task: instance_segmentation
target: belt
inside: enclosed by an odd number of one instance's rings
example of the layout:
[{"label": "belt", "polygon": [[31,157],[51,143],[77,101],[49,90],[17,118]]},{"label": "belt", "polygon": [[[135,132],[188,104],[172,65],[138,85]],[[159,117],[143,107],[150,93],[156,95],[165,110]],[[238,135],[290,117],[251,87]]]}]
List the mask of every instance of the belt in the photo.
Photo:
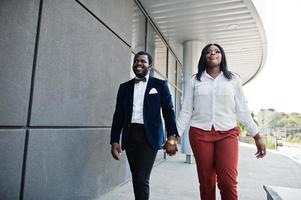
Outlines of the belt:
[{"label": "belt", "polygon": [[130,126],[131,128],[144,129],[144,124],[135,123],[131,123]]}]

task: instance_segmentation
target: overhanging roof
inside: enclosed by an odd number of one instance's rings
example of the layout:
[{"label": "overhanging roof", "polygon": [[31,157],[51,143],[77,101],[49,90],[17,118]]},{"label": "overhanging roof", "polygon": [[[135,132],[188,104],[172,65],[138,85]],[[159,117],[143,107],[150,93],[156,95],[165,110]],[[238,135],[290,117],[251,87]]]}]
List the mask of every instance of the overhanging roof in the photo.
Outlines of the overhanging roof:
[{"label": "overhanging roof", "polygon": [[[148,16],[154,23],[175,54],[182,51],[176,50],[183,42],[191,40],[198,40],[207,43],[218,43],[223,47],[226,53],[229,68],[240,75],[243,83],[246,83],[255,77],[264,65],[266,59],[267,49],[265,32],[260,18],[251,0],[136,0],[145,10]],[[177,55],[179,58],[183,55]]]}]

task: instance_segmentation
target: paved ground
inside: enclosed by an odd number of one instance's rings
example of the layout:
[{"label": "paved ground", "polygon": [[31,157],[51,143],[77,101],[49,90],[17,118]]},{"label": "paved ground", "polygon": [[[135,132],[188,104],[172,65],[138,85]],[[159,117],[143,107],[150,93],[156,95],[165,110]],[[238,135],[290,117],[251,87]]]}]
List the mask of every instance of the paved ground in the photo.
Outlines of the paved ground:
[{"label": "paved ground", "polygon": [[285,155],[291,158],[300,164],[301,164],[301,145],[299,144],[291,144],[283,142],[283,145],[285,146],[278,147],[278,148],[277,152],[281,154]]},{"label": "paved ground", "polygon": [[[284,187],[301,188],[301,165],[289,158],[276,152],[269,151],[267,156],[263,159],[258,160],[254,157],[255,149],[253,146],[241,143],[240,146],[238,187],[239,199],[244,200],[260,200],[266,199],[266,194],[263,188],[263,185],[268,185]],[[163,200],[167,199],[178,200],[194,200],[199,199],[198,183],[195,164],[188,164],[184,163],[185,159],[185,155],[178,153],[177,156],[168,159],[155,167],[153,170],[150,183],[151,185],[151,193],[150,200]],[[134,200],[131,181],[119,187],[96,200],[116,200],[120,199],[125,200]],[[216,199],[220,199],[218,194]]]}]

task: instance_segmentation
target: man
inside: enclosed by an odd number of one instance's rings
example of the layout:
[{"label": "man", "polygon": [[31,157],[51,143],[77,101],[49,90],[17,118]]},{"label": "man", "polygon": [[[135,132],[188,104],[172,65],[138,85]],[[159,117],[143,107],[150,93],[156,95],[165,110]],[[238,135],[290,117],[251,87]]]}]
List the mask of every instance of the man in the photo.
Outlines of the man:
[{"label": "man", "polygon": [[[176,143],[178,135],[170,92],[167,85],[167,81],[160,80],[156,78],[149,76],[149,72],[152,66],[152,58],[148,53],[140,51],[135,55],[132,68],[136,76],[135,78],[120,85],[118,92],[116,105],[111,132],[111,152],[114,159],[119,160],[121,155],[121,150],[125,149],[132,175],[133,187],[136,200],[149,200],[149,180],[152,168],[156,157],[157,151],[164,147],[168,155],[172,156],[176,153],[177,149]],[[163,129],[160,112],[162,108],[167,134],[167,141],[165,142]],[[121,131],[122,133],[122,145],[119,144]]]}]

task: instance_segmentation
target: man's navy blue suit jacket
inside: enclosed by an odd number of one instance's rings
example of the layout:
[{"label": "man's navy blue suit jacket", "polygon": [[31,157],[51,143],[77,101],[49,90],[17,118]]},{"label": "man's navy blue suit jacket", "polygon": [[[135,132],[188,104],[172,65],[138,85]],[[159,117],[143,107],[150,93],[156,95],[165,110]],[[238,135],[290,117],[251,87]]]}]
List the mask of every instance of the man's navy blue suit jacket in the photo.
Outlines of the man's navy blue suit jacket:
[{"label": "man's navy blue suit jacket", "polygon": [[[163,128],[160,111],[162,107],[162,112],[165,123],[165,127],[167,132],[167,137],[174,134],[178,136],[177,128],[176,127],[175,116],[170,92],[167,85],[167,81],[164,81],[150,76],[147,85],[145,93],[143,109],[143,113],[144,125],[146,133],[147,139],[152,148],[156,150],[162,149],[165,141],[164,136]],[[115,142],[119,144],[120,137],[122,131],[122,149],[125,149],[129,134],[130,134],[130,127],[132,115],[133,107],[134,79],[132,79],[120,85],[117,96],[116,106],[112,124],[111,133],[111,144]],[[156,89],[158,93],[152,94],[148,94],[152,88]]]}]

